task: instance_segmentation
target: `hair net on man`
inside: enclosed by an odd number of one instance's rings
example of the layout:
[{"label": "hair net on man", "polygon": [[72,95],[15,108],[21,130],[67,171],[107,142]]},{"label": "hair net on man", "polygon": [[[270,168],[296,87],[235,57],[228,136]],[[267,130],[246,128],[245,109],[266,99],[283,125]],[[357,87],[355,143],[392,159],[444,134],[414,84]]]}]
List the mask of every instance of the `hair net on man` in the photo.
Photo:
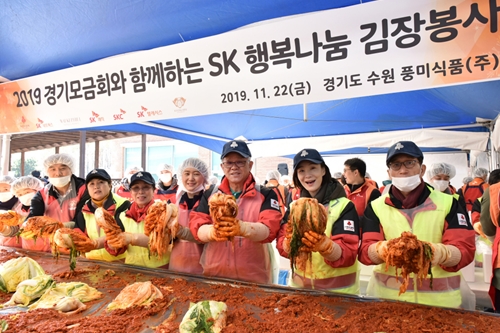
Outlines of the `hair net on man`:
[{"label": "hair net on man", "polygon": [[454,178],[456,174],[456,170],[454,166],[450,164],[442,162],[443,163],[435,163],[430,166],[427,170],[427,175],[429,180],[438,175],[446,175],[450,177],[450,179]]},{"label": "hair net on man", "polygon": [[179,168],[180,180],[181,180],[179,184],[176,196],[178,202],[183,194],[187,192],[182,179],[183,173],[186,168],[193,168],[199,171],[202,175],[204,179],[203,183],[198,186],[198,188],[194,189],[192,193],[196,193],[204,189],[209,183],[209,173],[208,168],[205,162],[204,162],[198,158],[188,158],[183,162]]},{"label": "hair net on man", "polygon": [[477,168],[474,172],[474,177],[486,178],[488,174],[488,170],[484,168]]},{"label": "hair net on man", "polygon": [[340,172],[336,172],[333,174],[333,178],[338,179],[342,177],[342,173]]},{"label": "hair net on man", "polygon": [[279,181],[281,177],[281,174],[276,170],[272,170],[267,173],[266,178],[267,181],[274,180],[272,179]]},{"label": "hair net on man", "polygon": [[15,178],[11,176],[7,175],[3,175],[1,176],[0,177],[0,183],[7,184],[11,185],[15,180]]},{"label": "hair net on man", "polygon": [[41,190],[43,187],[43,182],[38,179],[32,176],[24,176],[15,180],[11,185],[11,192],[15,195],[17,196],[18,191],[25,189],[31,189],[37,191]]},{"label": "hair net on man", "polygon": [[63,164],[69,167],[72,171],[73,173],[74,167],[74,160],[72,156],[68,154],[64,153],[59,153],[61,154],[55,154],[51,155],[45,159],[44,163],[44,167],[46,172],[52,165],[57,164]]},{"label": "hair net on man", "polygon": [[464,177],[462,181],[464,183],[462,184],[467,184],[473,180],[473,178],[469,176],[465,176],[467,177]]},{"label": "hair net on man", "polygon": [[129,167],[126,171],[126,174],[136,173],[139,172],[144,171],[142,167],[138,166],[131,166],[133,167]]},{"label": "hair net on man", "polygon": [[173,174],[174,172],[174,167],[172,165],[168,164],[163,164],[162,165],[161,164],[159,169],[160,173],[162,171],[167,171]]}]

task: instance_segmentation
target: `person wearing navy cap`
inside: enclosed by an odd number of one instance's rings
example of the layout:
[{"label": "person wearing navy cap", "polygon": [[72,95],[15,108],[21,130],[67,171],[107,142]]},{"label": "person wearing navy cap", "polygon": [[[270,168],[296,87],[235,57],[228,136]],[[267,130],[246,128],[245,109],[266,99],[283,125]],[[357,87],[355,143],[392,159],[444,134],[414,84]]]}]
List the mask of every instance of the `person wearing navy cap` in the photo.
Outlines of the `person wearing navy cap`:
[{"label": "person wearing navy cap", "polygon": [[120,226],[120,222],[124,226],[125,232],[121,233],[119,237],[114,237],[114,241],[106,240],[105,246],[109,253],[115,255],[119,255],[126,251],[125,264],[155,268],[168,268],[170,253],[160,258],[149,255],[148,245],[149,241],[149,237],[144,234],[145,219],[149,208],[154,202],[155,184],[155,180],[149,172],[143,171],[139,171],[131,176],[130,185],[130,190],[132,201],[130,208],[126,211],[121,213],[116,220]]},{"label": "person wearing navy cap", "polygon": [[[111,178],[107,171],[103,169],[94,169],[87,174],[85,179],[85,183],[91,199],[86,201],[81,211],[75,216],[76,227],[84,233],[93,241],[95,246],[94,250],[85,253],[85,256],[89,259],[109,261],[124,260],[125,253],[118,256],[111,255],[104,249],[105,245],[105,235],[102,229],[98,228],[94,214],[97,208],[102,207],[117,219],[119,215],[130,207],[131,203],[125,198],[123,198],[112,192],[112,183]],[[123,224],[119,226],[124,230]],[[74,244],[76,247],[78,250],[78,244]]]},{"label": "person wearing navy cap", "polygon": [[[273,283],[273,269],[277,262],[272,256],[273,250],[270,243],[275,239],[280,226],[281,214],[277,196],[275,192],[271,189],[257,185],[251,171],[253,163],[250,159],[251,154],[247,144],[240,140],[234,140],[225,144],[221,156],[224,176],[219,187],[211,186],[202,197],[198,206],[190,215],[189,227],[196,240],[201,242],[206,243],[200,260],[204,275],[221,277],[260,283]],[[217,221],[213,221],[210,215],[209,197],[217,192],[232,196],[236,199],[238,207],[238,216],[223,216]],[[235,236],[225,237],[220,234]]]},{"label": "person wearing navy cap", "polygon": [[[422,180],[426,167],[423,163],[423,153],[413,141],[400,141],[391,146],[386,157],[387,171],[393,182],[388,192],[368,204],[362,220],[362,237],[359,253],[359,261],[366,265],[377,265],[374,269],[367,290],[367,295],[384,298],[437,306],[474,309],[475,298],[467,295],[473,295],[458,270],[474,261],[475,247],[475,237],[473,228],[464,209],[454,197],[436,190]],[[395,268],[384,263],[387,257],[387,241],[401,236],[402,232],[411,232],[421,241],[429,243],[433,252],[431,265],[432,279],[424,279],[420,285],[415,277],[411,279],[405,293],[400,294],[401,277],[397,275]],[[469,290],[461,294],[461,291]]]},{"label": "person wearing navy cap", "polygon": [[[301,241],[303,245],[302,251],[311,253],[311,259],[306,263],[306,267],[312,266],[311,271],[305,271],[295,268],[293,274],[289,280],[289,285],[293,287],[328,290],[334,292],[354,294],[359,294],[359,280],[357,276],[358,265],[356,260],[359,241],[359,218],[354,204],[346,198],[346,194],[342,185],[331,174],[329,168],[318,151],[314,149],[303,149],[295,155],[293,162],[293,179],[295,186],[300,188],[300,198],[314,198],[327,209],[328,218],[325,233],[321,234],[311,231],[306,232]],[[293,208],[293,203],[289,199],[287,212],[282,222],[276,246],[280,254],[285,257],[289,257],[292,234],[292,226],[288,222],[288,214]]]}]

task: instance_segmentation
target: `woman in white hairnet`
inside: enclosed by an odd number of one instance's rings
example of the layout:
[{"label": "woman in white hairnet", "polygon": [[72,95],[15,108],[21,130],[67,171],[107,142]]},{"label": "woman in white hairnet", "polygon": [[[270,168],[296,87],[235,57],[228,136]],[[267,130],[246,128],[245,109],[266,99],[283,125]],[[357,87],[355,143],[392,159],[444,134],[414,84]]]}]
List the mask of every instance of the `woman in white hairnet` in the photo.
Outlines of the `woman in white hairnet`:
[{"label": "woman in white hairnet", "polygon": [[163,200],[168,202],[175,203],[175,200],[178,189],[178,183],[176,175],[174,173],[174,169],[172,165],[168,164],[164,164],[160,167],[159,174],[159,180],[156,185],[157,189],[155,193],[155,199]]},{"label": "woman in white hairnet", "polygon": [[429,180],[429,184],[439,191],[444,193],[451,194],[456,194],[456,189],[451,185],[450,180],[455,177],[456,173],[456,169],[453,165],[446,163],[433,163],[427,170],[427,176]]},{"label": "woman in white hairnet", "polygon": [[201,198],[208,183],[209,177],[209,173],[207,165],[201,160],[197,158],[188,158],[182,164],[179,169],[179,174],[181,178],[176,198],[176,202],[179,208],[178,220],[180,229],[177,233],[170,259],[169,269],[173,271],[202,275],[203,269],[200,263],[200,258],[203,250],[204,244],[198,243],[193,236],[189,228],[189,216],[191,211],[198,205]]},{"label": "woman in white hairnet", "polygon": [[[48,216],[63,223],[73,221],[77,212],[81,211],[84,204],[90,197],[86,188],[84,179],[77,177],[73,174],[74,167],[74,163],[73,159],[70,155],[62,153],[48,156],[44,162],[45,173],[49,176],[49,183],[33,197],[28,217],[39,216]],[[66,227],[74,226],[74,223],[66,223]]]},{"label": "woman in white hairnet", "polygon": [[15,178],[7,175],[3,175],[5,176],[0,176],[0,210],[14,210],[15,207],[19,205],[18,198],[14,196],[14,195],[11,191],[11,185],[15,180]]},{"label": "woman in white hairnet", "polygon": [[[15,207],[15,210],[21,217],[19,224],[21,224],[29,213],[32,199],[38,191],[43,188],[43,183],[38,179],[32,176],[24,176],[15,180],[11,185],[11,191],[14,196],[18,198],[20,204]],[[43,247],[43,241],[39,241],[37,245],[33,240],[27,240],[16,237],[16,235],[20,227],[19,226],[1,226],[2,234],[6,239],[10,238],[10,244],[5,243],[2,245],[20,247],[30,250],[38,250]]]},{"label": "woman in white hairnet", "polygon": [[[3,175],[5,176],[0,176],[0,213],[7,213],[7,211],[17,211],[21,208],[21,204],[18,199],[11,190],[12,188],[12,184],[15,180],[15,178],[7,175]],[[11,227],[4,225],[0,222],[0,245],[6,246],[17,247],[21,247],[21,243],[14,237],[17,232],[19,227]]]},{"label": "woman in white hairnet", "polygon": [[462,208],[466,209],[466,204],[463,197],[458,194],[455,188],[451,185],[450,180],[455,177],[456,173],[456,169],[453,165],[446,163],[442,162],[432,164],[427,170],[427,176],[429,180],[429,184],[437,191],[452,195],[457,199],[459,204]]}]

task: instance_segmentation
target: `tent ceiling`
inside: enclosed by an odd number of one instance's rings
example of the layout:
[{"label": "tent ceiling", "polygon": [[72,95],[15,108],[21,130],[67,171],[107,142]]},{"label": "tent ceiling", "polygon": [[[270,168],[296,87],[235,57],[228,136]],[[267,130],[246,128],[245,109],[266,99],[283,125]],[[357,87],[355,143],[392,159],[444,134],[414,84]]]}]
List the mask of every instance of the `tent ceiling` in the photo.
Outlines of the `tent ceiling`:
[{"label": "tent ceiling", "polygon": [[[16,153],[51,148],[66,146],[70,145],[79,144],[80,140],[80,131],[73,131],[71,132],[46,132],[34,134],[16,134],[12,135],[10,145],[11,149],[11,153]],[[91,142],[115,139],[138,135],[138,133],[126,132],[104,131],[86,131],[86,142]]]},{"label": "tent ceiling", "polygon": [[220,34],[250,24],[265,20],[299,14],[360,4],[372,0],[316,0],[312,1],[294,0],[157,0],[143,1],[139,0],[81,1],[55,0],[50,2],[34,0],[0,0],[0,76],[10,80],[15,80],[84,64],[108,57],[125,53],[151,49]]}]

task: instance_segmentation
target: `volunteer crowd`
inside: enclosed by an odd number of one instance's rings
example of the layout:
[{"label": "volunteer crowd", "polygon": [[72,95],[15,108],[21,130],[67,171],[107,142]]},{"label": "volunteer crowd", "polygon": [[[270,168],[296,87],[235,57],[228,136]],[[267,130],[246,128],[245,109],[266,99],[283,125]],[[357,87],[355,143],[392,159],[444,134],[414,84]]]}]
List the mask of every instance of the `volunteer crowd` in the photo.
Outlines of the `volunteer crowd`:
[{"label": "volunteer crowd", "polygon": [[[473,309],[476,299],[459,271],[476,260],[480,266],[481,258],[475,254],[477,241],[492,247],[493,265],[490,293],[493,311],[500,311],[500,295],[499,218],[500,170],[475,169],[473,178],[464,180],[464,186],[457,190],[449,182],[455,175],[455,167],[445,162],[425,166],[423,152],[412,141],[400,141],[389,148],[386,158],[388,178],[380,186],[368,176],[366,162],[356,157],[345,161],[343,171],[332,174],[318,150],[307,148],[299,150],[293,160],[292,177],[270,169],[263,184],[258,183],[251,172],[253,165],[249,148],[244,141],[234,140],[224,145],[221,156],[222,180],[213,179],[206,164],[198,158],[187,158],[177,171],[167,164],[163,166],[157,182],[150,172],[132,167],[120,185],[113,189],[111,176],[103,169],[94,169],[83,179],[74,175],[75,167],[72,156],[65,154],[53,154],[44,161],[45,180],[38,175],[18,177],[0,176],[0,211],[12,210],[23,216],[24,224],[30,217],[47,216],[57,220],[65,227],[78,230],[92,241],[93,250],[85,254],[88,259],[123,262],[127,264],[258,283],[277,283],[277,259],[274,254],[274,245],[281,256],[289,258],[293,229],[287,217],[298,198],[314,198],[327,209],[327,226],[324,234],[308,231],[301,240],[302,250],[311,254],[311,269],[294,269],[287,282],[291,287],[319,289],[348,294],[359,294],[359,263],[375,266],[365,294],[370,296],[438,306]],[[386,267],[387,242],[409,230],[420,240],[429,243],[433,251],[431,271],[433,279],[425,279],[420,285],[414,277],[404,294],[398,295],[402,280],[393,267]],[[149,255],[148,246],[149,239],[144,233],[144,221],[150,207],[158,199],[177,205],[179,229],[173,237],[173,247],[169,254],[160,258]],[[18,237],[21,226],[0,225],[0,243],[5,246],[51,252],[49,239],[26,239]],[[210,215],[209,198],[218,192],[235,197],[238,207],[238,215],[224,217],[215,224]],[[109,241],[96,223],[95,212],[100,206],[114,216],[123,233]]]}]

